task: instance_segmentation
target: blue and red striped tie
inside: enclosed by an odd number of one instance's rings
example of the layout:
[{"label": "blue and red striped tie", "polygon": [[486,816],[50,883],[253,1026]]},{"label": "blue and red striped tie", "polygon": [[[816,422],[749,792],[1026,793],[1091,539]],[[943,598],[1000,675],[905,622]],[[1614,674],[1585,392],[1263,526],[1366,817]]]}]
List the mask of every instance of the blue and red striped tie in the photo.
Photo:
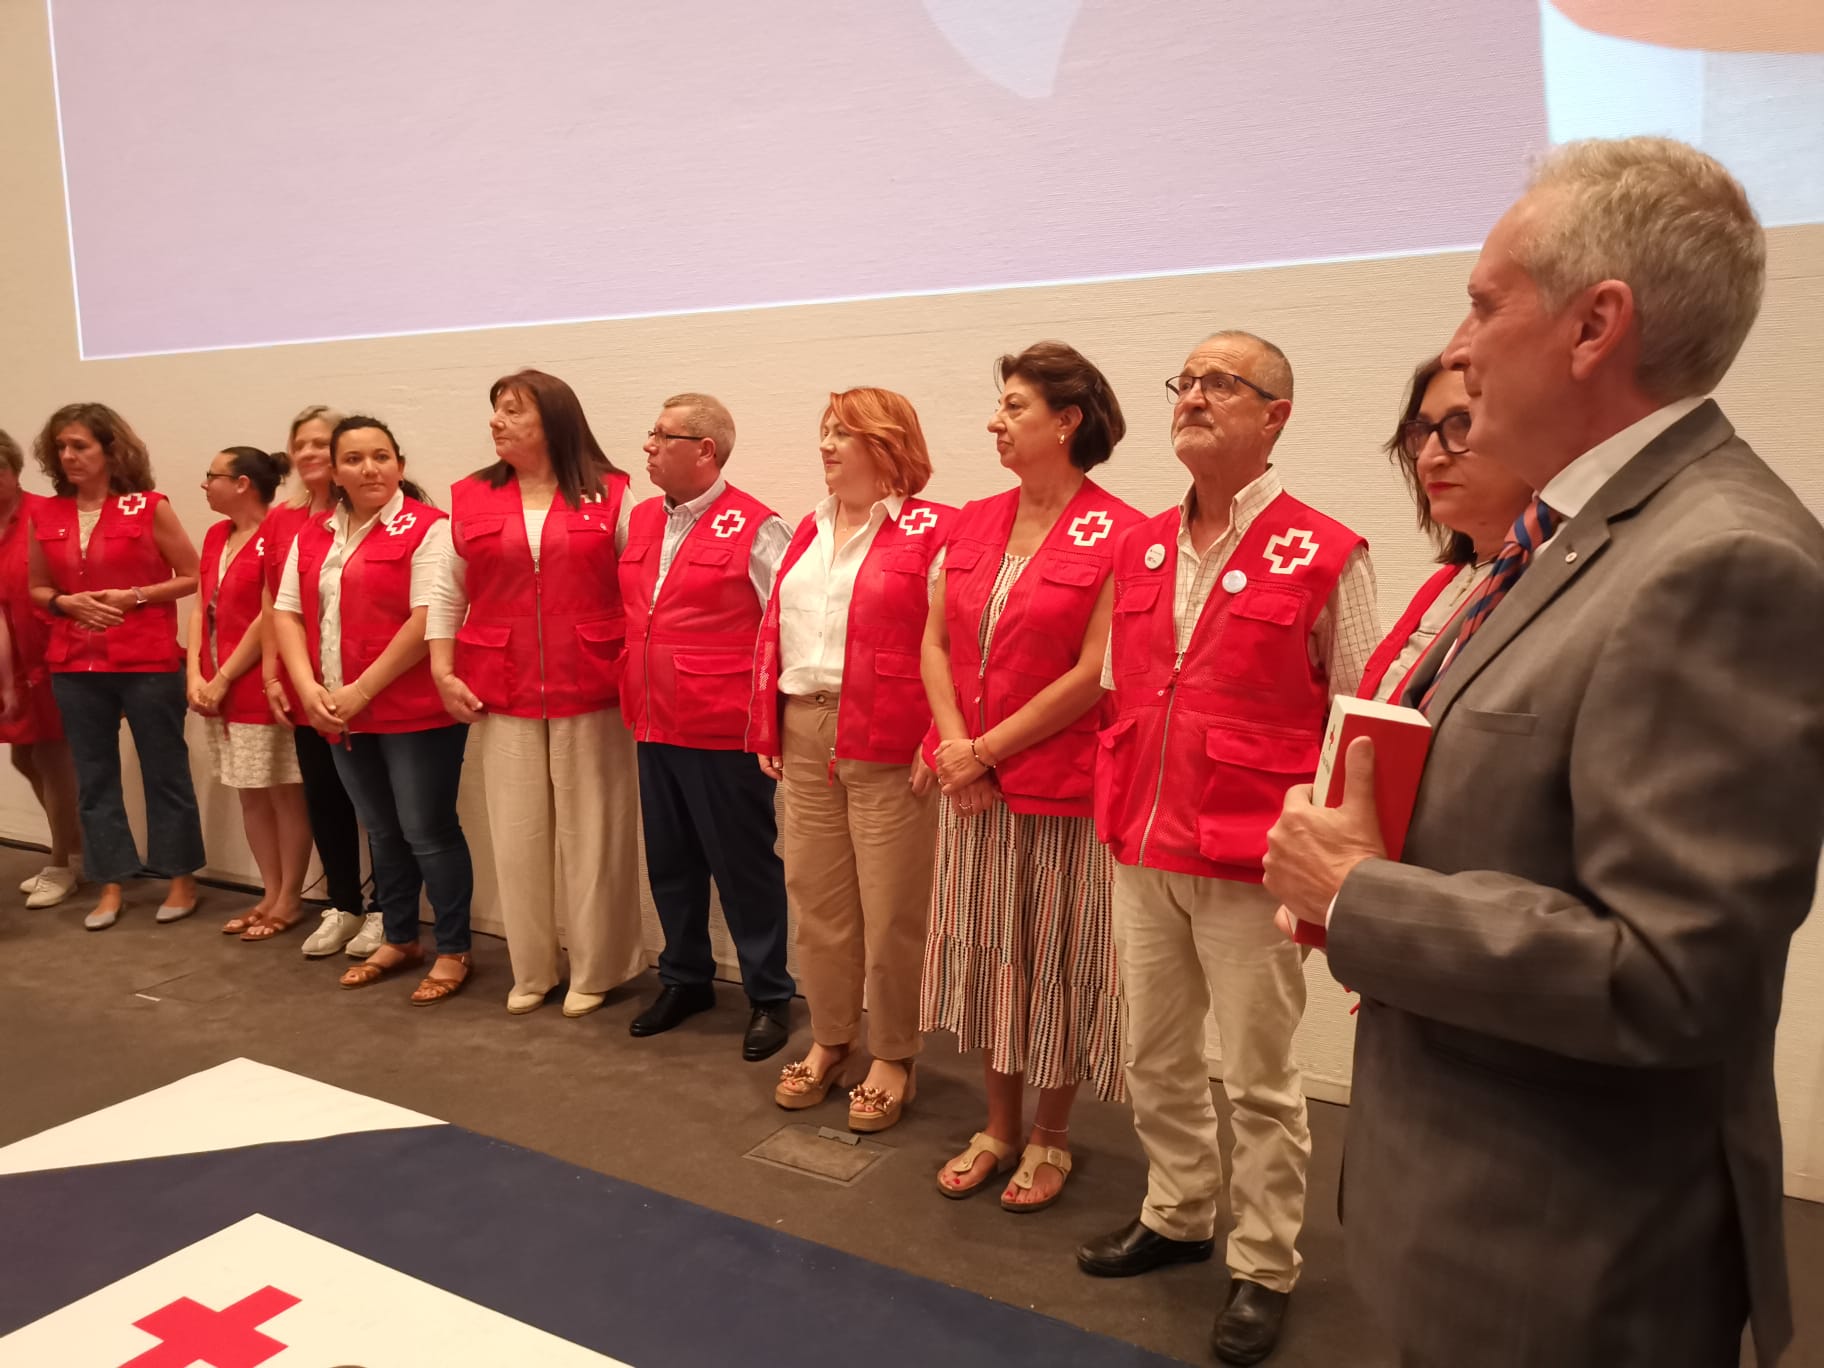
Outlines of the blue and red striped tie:
[{"label": "blue and red striped tie", "polygon": [[1554,511],[1537,496],[1516,521],[1509,538],[1492,562],[1489,575],[1471,596],[1463,611],[1462,625],[1455,641],[1419,703],[1421,709],[1428,707],[1438,687],[1438,682],[1468,641],[1518,580],[1529,564],[1536,548],[1552,537],[1560,521]]}]

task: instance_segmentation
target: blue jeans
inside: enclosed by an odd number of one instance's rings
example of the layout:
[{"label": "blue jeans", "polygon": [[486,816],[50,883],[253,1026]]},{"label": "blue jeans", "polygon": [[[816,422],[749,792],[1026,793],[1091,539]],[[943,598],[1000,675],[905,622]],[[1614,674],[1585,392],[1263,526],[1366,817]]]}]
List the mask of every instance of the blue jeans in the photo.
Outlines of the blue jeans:
[{"label": "blue jeans", "polygon": [[468,726],[457,724],[404,733],[353,733],[332,747],[336,767],[362,826],[367,829],[374,881],[374,900],[382,914],[387,944],[410,947],[419,943],[419,898],[421,889],[427,894],[434,913],[434,943],[438,955],[457,955],[469,952],[473,873],[470,853],[457,812],[457,797]]},{"label": "blue jeans", "polygon": [[[184,731],[186,710],[183,672],[94,672],[53,672],[52,685],[70,747],[78,781],[84,871],[91,882],[119,883],[147,872],[166,878],[190,874],[202,866],[205,856]],[[147,859],[141,862],[123,802],[119,733],[123,715],[130,729],[140,765],[148,828]]]}]

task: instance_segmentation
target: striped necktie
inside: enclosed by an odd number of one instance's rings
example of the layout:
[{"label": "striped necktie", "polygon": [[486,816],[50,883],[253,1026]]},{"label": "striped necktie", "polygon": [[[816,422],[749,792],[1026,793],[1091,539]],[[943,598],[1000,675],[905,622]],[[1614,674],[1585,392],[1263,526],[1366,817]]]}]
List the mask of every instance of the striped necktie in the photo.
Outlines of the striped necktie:
[{"label": "striped necktie", "polygon": [[1456,639],[1419,703],[1421,710],[1428,707],[1445,672],[1469,640],[1518,580],[1530,562],[1536,548],[1552,537],[1559,523],[1558,515],[1537,496],[1516,521],[1509,538],[1492,562],[1489,575],[1470,597],[1463,611],[1462,624]]}]

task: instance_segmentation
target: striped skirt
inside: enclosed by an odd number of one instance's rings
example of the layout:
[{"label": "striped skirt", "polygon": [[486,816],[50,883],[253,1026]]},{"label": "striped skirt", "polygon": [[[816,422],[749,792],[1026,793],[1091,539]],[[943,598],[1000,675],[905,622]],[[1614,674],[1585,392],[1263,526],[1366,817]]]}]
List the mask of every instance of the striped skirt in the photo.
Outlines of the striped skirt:
[{"label": "striped skirt", "polygon": [[1124,1016],[1112,934],[1112,862],[1088,818],[1016,814],[1000,803],[984,814],[962,814],[945,798],[940,800],[937,853],[921,995],[920,1029],[953,1031],[961,1051],[985,1049],[996,1072],[1019,1074],[1037,1088],[1055,1088],[1088,1081],[1103,1100],[1123,1099]]}]

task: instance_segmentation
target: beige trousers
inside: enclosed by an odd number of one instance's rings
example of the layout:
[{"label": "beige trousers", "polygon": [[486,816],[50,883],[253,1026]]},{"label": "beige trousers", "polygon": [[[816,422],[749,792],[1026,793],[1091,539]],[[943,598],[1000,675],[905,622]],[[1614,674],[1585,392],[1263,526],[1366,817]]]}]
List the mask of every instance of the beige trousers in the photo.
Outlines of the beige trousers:
[{"label": "beige trousers", "polygon": [[832,778],[830,763],[838,721],[834,694],[787,700],[782,731],[784,868],[797,952],[796,975],[810,1010],[814,1040],[830,1047],[858,1044],[865,989],[871,1053],[885,1060],[909,1059],[919,1051],[918,1016],[923,955],[935,851],[936,791],[917,798],[909,788],[910,765],[837,760]]},{"label": "beige trousers", "polygon": [[498,885],[497,892],[517,992],[545,993],[564,978],[559,941],[568,949],[570,990],[601,994],[642,972],[648,963],[642,939],[638,852],[639,806],[635,742],[615,708],[552,720],[487,715],[475,727],[481,748],[486,808]]},{"label": "beige trousers", "polygon": [[1276,901],[1259,886],[1116,864],[1113,896],[1115,940],[1128,1021],[1126,1080],[1138,1135],[1149,1162],[1148,1190],[1140,1219],[1150,1230],[1172,1239],[1198,1240],[1212,1237],[1223,1183],[1217,1124],[1205,1059],[1205,1024],[1213,1006],[1222,1049],[1224,1089],[1233,1107],[1232,1228],[1226,1253],[1231,1272],[1277,1291],[1291,1291],[1301,1262],[1295,1246],[1302,1224],[1311,1147],[1302,1085],[1291,1047],[1306,1002],[1301,952],[1273,924]]}]

